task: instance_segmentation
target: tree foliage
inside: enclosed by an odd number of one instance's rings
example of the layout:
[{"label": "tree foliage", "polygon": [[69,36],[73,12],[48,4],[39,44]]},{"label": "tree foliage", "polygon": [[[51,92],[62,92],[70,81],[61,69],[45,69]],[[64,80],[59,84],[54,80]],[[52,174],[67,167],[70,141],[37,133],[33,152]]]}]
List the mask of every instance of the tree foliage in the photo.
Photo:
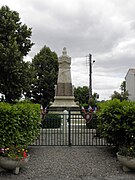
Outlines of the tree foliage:
[{"label": "tree foliage", "polygon": [[31,87],[31,93],[26,95],[31,98],[32,98],[34,102],[39,103],[40,103],[44,106],[48,105],[50,101],[52,101],[54,97],[55,93],[54,89],[57,81],[58,71],[58,58],[56,53],[51,51],[49,47],[44,46],[37,55],[35,55],[32,61],[32,65],[34,69],[35,73],[34,73],[35,75],[33,83]]},{"label": "tree foliage", "polygon": [[79,104],[82,104],[80,105],[84,104],[88,104],[89,96],[89,88],[86,86],[80,87],[80,86],[74,89],[74,91],[75,101],[79,101]]},{"label": "tree foliage", "polygon": [[28,85],[28,81],[27,77],[30,77],[30,72],[29,68],[30,66],[28,62],[27,63],[23,61],[23,56],[26,56],[30,50],[33,44],[30,39],[32,33],[31,28],[28,28],[24,23],[23,25],[20,21],[19,14],[15,11],[11,11],[8,6],[2,6],[0,9],[0,65],[1,69],[0,74],[0,93],[4,95],[5,97],[5,101],[9,102],[13,102],[16,99],[20,99],[21,95]]},{"label": "tree foliage", "polygon": [[126,81],[123,81],[120,86],[121,92],[124,92],[122,93],[126,92]]},{"label": "tree foliage", "polygon": [[121,92],[122,93],[120,93],[116,91],[113,92],[115,93],[111,95],[111,99],[113,100],[114,99],[118,99],[122,101],[124,100],[128,100],[128,95],[129,97],[128,91],[126,91],[126,85],[125,81],[123,81],[120,86]]},{"label": "tree foliage", "polygon": [[93,93],[92,98],[89,99],[89,87],[87,86],[80,87],[80,86],[74,89],[75,102],[76,101],[78,101],[81,106],[84,105],[82,106],[86,106],[86,108],[90,105],[92,107],[94,107],[96,105],[97,101],[97,100],[99,97],[100,96],[96,93]]}]

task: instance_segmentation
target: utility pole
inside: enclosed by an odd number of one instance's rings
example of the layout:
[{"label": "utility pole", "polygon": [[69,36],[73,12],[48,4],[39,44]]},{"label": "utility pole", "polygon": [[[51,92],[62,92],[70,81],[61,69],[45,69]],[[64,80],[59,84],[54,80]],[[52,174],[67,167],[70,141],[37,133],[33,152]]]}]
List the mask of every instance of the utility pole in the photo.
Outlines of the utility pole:
[{"label": "utility pole", "polygon": [[93,55],[89,54],[89,101],[92,97],[92,63],[91,62],[92,56]]},{"label": "utility pole", "polygon": [[96,62],[95,61],[94,59],[92,62],[92,56],[93,55],[89,54],[89,101],[92,97],[92,63]]}]

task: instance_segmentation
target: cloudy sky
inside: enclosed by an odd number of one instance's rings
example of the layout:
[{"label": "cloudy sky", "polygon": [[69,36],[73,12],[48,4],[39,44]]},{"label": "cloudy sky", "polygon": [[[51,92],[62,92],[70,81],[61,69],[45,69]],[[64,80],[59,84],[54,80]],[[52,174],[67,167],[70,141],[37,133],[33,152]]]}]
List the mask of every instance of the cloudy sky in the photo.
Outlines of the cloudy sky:
[{"label": "cloudy sky", "polygon": [[32,27],[32,40],[35,44],[29,54],[28,59],[34,57],[44,45],[48,46],[51,50],[56,52],[58,56],[61,56],[63,47],[67,48],[68,55],[72,58],[71,71],[73,85],[77,86],[89,86],[89,64],[87,56],[92,53],[92,60],[96,60],[92,67],[92,83],[93,91],[99,94],[101,100],[109,99],[115,90],[120,92],[120,85],[125,79],[126,74],[129,68],[135,68],[135,0],[69,0],[65,1],[61,0],[0,0],[0,6],[5,5],[9,6],[10,9],[18,12],[22,23],[25,23],[28,27]]}]

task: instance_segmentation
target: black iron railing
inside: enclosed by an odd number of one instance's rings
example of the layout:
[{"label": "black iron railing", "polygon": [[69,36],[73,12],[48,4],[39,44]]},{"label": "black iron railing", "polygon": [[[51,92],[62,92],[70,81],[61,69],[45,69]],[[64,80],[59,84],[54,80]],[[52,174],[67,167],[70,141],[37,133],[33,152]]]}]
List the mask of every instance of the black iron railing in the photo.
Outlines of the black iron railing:
[{"label": "black iron railing", "polygon": [[49,111],[42,122],[38,138],[35,141],[32,145],[37,146],[35,145],[42,146],[107,146],[109,145],[103,137],[101,137],[98,131],[96,114],[93,114],[91,119],[89,120],[91,121],[87,121],[82,114],[81,111],[72,110],[56,111],[52,110],[54,111]]}]

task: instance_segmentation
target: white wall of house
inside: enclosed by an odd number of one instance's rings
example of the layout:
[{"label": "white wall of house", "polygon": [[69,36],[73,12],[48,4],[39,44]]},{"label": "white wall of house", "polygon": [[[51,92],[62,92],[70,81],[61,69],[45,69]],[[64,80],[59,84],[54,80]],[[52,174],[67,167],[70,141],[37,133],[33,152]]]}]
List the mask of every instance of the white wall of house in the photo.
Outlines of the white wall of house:
[{"label": "white wall of house", "polygon": [[135,101],[135,69],[129,69],[129,72],[128,70],[127,74],[125,78],[126,84],[126,90],[128,91],[129,95],[129,100],[134,101]]}]

